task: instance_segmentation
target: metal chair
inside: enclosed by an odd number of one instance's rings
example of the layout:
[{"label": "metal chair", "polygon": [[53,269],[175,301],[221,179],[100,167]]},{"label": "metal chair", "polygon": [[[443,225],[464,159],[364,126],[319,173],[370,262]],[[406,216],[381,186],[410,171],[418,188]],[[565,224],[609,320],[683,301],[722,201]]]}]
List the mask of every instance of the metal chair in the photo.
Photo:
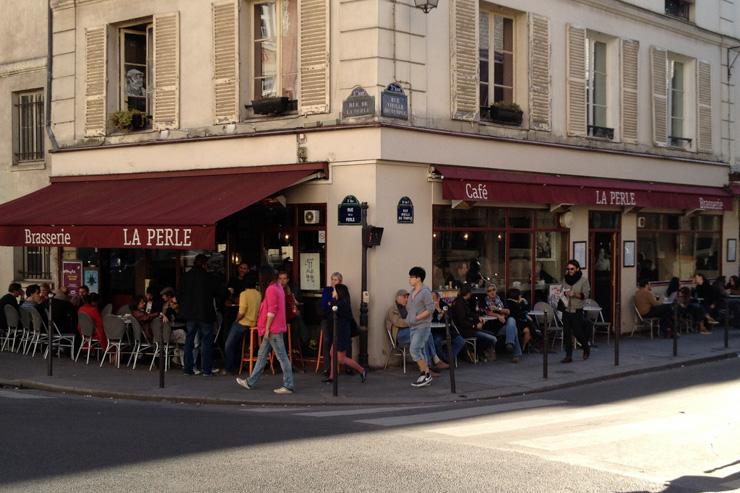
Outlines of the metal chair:
[{"label": "metal chair", "polygon": [[646,317],[641,316],[636,306],[633,302],[633,306],[635,317],[635,323],[632,331],[630,335],[632,337],[637,329],[648,330],[650,331],[650,339],[652,340],[654,338],[653,331],[654,327],[659,330],[660,326],[660,319],[656,317]]},{"label": "metal chair", "polygon": [[589,321],[593,325],[592,340],[591,339],[592,345],[595,341],[595,338],[597,333],[607,334],[607,346],[610,342],[611,323],[604,320],[603,315],[603,311],[598,302],[592,299],[586,299],[584,302],[584,308],[591,308],[595,309],[598,308],[598,311],[594,310],[584,310]]},{"label": "metal chair", "polygon": [[20,316],[17,309],[11,305],[4,305],[4,313],[7,325],[7,330],[4,338],[2,347],[0,350],[4,351],[6,347],[10,344],[10,352],[15,351],[15,346],[17,338],[22,335],[22,328],[20,324]]},{"label": "metal chair", "polygon": [[392,356],[402,356],[402,363],[403,373],[406,374],[406,363],[408,352],[408,345],[399,346],[396,340],[394,340],[392,333],[390,329],[386,328],[386,332],[390,343],[390,348],[387,359],[385,364],[384,369],[387,369],[389,363]]},{"label": "metal chair", "polygon": [[559,323],[558,317],[550,304],[545,302],[537,302],[533,308],[534,311],[543,313],[544,314],[535,316],[537,323],[542,330],[548,331],[548,335],[553,334],[549,337],[552,342],[552,348],[554,348],[557,341],[559,339],[561,343],[561,352],[564,349],[563,328]]},{"label": "metal chair", "polygon": [[120,368],[121,353],[123,349],[124,342],[123,341],[126,331],[126,325],[121,317],[114,315],[106,315],[103,319],[103,324],[105,335],[106,333],[107,344],[101,360],[100,367],[102,367],[106,357],[111,349],[116,349],[116,367]]},{"label": "metal chair", "polygon": [[129,306],[127,305],[123,305],[116,311],[116,315],[122,316],[124,315],[131,314],[131,310]]},{"label": "metal chair", "polygon": [[94,347],[99,354],[101,348],[100,343],[95,337],[94,339],[95,326],[94,322],[90,316],[83,312],[78,312],[78,322],[82,337],[82,341],[78,350],[75,360],[76,362],[78,360],[81,353],[87,343],[87,355],[86,364],[89,364],[90,352]]},{"label": "metal chair", "polygon": [[[150,327],[152,332],[153,340],[151,343],[153,345],[154,349],[152,360],[150,364],[149,371],[153,369],[154,364],[162,350],[164,358],[165,371],[169,370],[171,351],[173,354],[177,344],[170,343],[172,329],[169,323],[162,323],[162,319],[156,318],[151,320]],[[160,340],[163,343],[160,345]]]},{"label": "metal chair", "polygon": [[111,315],[113,310],[113,307],[111,303],[108,303],[101,311],[101,316],[104,317],[108,315]]},{"label": "metal chair", "polygon": [[18,348],[18,353],[27,354],[30,349],[33,336],[33,329],[30,311],[22,308],[19,308],[20,319],[22,332]]},{"label": "metal chair", "polygon": [[132,328],[133,344],[129,359],[126,366],[130,366],[133,359],[133,364],[132,369],[135,370],[138,359],[142,354],[146,354],[146,350],[150,349],[154,347],[150,342],[146,341],[145,335],[139,321],[133,317],[131,317],[127,320]]},{"label": "metal chair", "polygon": [[48,351],[48,345],[49,341],[47,329],[40,314],[37,309],[33,308],[30,309],[26,308],[22,308],[22,311],[27,312],[30,319],[30,331],[31,337],[26,354],[31,351],[31,346],[33,350],[31,354],[34,358],[39,345],[47,344],[47,350],[42,357],[46,358]]}]

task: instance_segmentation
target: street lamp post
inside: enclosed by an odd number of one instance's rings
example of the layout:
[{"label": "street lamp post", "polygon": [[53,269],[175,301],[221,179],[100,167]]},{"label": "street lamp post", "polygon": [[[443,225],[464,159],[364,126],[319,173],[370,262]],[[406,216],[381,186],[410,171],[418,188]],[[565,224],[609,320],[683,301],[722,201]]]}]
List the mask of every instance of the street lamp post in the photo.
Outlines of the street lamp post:
[{"label": "street lamp post", "polygon": [[426,14],[430,12],[430,11],[438,6],[439,0],[414,0],[415,7],[420,9]]}]

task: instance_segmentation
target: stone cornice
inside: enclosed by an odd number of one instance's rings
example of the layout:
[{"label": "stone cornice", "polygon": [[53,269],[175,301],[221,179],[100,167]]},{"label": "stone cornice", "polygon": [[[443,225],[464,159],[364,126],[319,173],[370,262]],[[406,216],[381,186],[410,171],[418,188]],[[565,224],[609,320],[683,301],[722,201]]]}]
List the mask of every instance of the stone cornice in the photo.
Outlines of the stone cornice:
[{"label": "stone cornice", "polygon": [[0,64],[0,78],[7,77],[28,72],[36,71],[45,69],[46,65],[46,57],[40,57],[31,59],[8,63],[4,64]]}]

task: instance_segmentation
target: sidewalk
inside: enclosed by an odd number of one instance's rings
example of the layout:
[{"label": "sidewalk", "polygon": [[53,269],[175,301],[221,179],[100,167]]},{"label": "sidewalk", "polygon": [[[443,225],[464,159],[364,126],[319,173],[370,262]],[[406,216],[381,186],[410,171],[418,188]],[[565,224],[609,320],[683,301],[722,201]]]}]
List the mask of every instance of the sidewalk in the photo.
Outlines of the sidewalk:
[{"label": "sidewalk", "polygon": [[405,376],[399,367],[369,372],[367,384],[361,384],[358,376],[339,376],[339,397],[332,397],[332,385],[321,383],[321,377],[309,369],[295,371],[296,394],[286,396],[273,394],[272,389],[282,384],[280,372],[273,376],[268,369],[254,390],[248,391],[238,386],[232,377],[185,376],[177,368],[166,373],[166,388],[159,389],[159,371],[148,372],[148,365],[139,365],[135,371],[124,367],[118,369],[107,363],[101,368],[91,362],[87,367],[82,360],[76,364],[67,357],[54,358],[53,377],[46,376],[48,362],[38,356],[34,358],[6,352],[0,353],[0,386],[13,386],[111,398],[198,403],[276,405],[383,405],[437,403],[494,398],[532,393],[684,365],[740,356],[740,330],[730,329],[729,349],[723,348],[723,330],[718,328],[709,336],[694,334],[680,337],[678,356],[672,357],[672,340],[622,337],[620,345],[620,367],[613,366],[614,348],[601,340],[588,361],[582,361],[580,351],[575,352],[573,364],[560,364],[563,353],[549,354],[549,379],[542,379],[542,354],[525,355],[520,364],[512,364],[508,355],[500,355],[497,362],[476,364],[461,363],[456,372],[457,394],[450,394],[449,372],[445,372],[428,387],[416,389],[409,386],[417,374],[413,364],[408,364],[408,372]]}]

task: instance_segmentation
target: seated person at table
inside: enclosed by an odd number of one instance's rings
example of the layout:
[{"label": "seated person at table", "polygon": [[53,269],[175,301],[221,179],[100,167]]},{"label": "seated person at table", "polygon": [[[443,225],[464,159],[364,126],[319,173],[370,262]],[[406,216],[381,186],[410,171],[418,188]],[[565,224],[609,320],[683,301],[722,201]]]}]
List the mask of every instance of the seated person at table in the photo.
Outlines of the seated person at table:
[{"label": "seated person at table", "polygon": [[[521,347],[522,349],[527,347],[532,338],[532,326],[531,321],[528,316],[529,308],[529,303],[522,295],[520,290],[516,288],[509,289],[506,305],[510,312],[510,318],[513,318],[517,327],[519,335],[521,339]],[[507,343],[508,346],[508,338]]]},{"label": "seated person at table", "polygon": [[642,278],[638,283],[638,289],[634,296],[634,303],[639,314],[644,318],[660,318],[660,327],[661,333],[667,336],[671,330],[672,324],[672,312],[671,305],[663,304],[652,292],[652,288],[650,282]]},{"label": "seated person at table", "polygon": [[708,335],[712,332],[706,329],[705,322],[707,315],[702,306],[692,300],[691,291],[689,287],[683,287],[679,289],[676,299],[678,314],[679,319],[689,319],[692,328],[697,327],[700,333],[704,335]]},{"label": "seated person at table", "polygon": [[714,324],[719,315],[719,310],[720,294],[715,286],[711,286],[703,274],[697,272],[694,276],[695,287],[694,292],[694,296],[699,299],[699,302],[702,306],[708,315],[708,320]]},{"label": "seated person at table", "polygon": [[511,311],[506,307],[501,299],[497,294],[496,286],[491,284],[486,287],[486,296],[484,302],[485,312],[487,316],[495,318],[486,322],[484,326],[486,330],[499,337],[504,337],[507,351],[512,353],[512,363],[518,363],[522,353],[521,346],[519,342],[518,332],[516,320],[511,315]]},{"label": "seated person at table", "polygon": [[256,328],[260,305],[262,300],[260,292],[254,287],[248,287],[239,294],[238,311],[234,322],[231,327],[225,343],[224,362],[224,369],[221,374],[228,372],[236,375],[240,369],[237,363],[239,360],[239,353],[243,338],[247,336],[245,343],[245,350],[249,352],[248,331],[252,328]]},{"label": "seated person at table", "polygon": [[463,338],[475,338],[489,360],[495,360],[495,346],[497,339],[493,333],[483,330],[483,323],[471,307],[470,302],[472,295],[471,287],[467,285],[463,285],[460,289],[459,293],[452,305],[451,314],[451,320],[455,325]]},{"label": "seated person at table", "polygon": [[[385,321],[387,330],[391,331],[392,336],[398,346],[410,345],[410,329],[406,320],[407,312],[406,306],[409,298],[409,293],[404,289],[399,289],[396,294],[395,300],[387,312]],[[427,364],[432,371],[432,376],[439,375],[435,369],[446,369],[450,366],[438,357],[434,343],[433,336],[431,332],[425,347],[425,357]]]},{"label": "seated person at table", "polygon": [[[433,327],[432,330],[436,352],[444,361],[448,355],[446,348],[447,344],[446,331],[446,327]],[[438,292],[435,291],[431,293],[435,308],[432,318],[433,324],[445,324],[447,313],[442,309],[448,305],[442,300]],[[450,334],[452,350],[453,360],[465,346],[465,342],[462,336],[451,329]],[[449,360],[447,363],[451,363]]]},{"label": "seated person at table", "polygon": [[[90,293],[85,298],[85,303],[79,308],[78,313],[85,313],[91,318],[94,323],[95,327],[93,334],[93,338],[98,340],[99,343],[104,349],[107,345],[107,340],[103,325],[103,321],[98,308],[99,297],[97,293]],[[81,335],[83,334],[78,322],[78,329]]]},{"label": "seated person at table", "polygon": [[166,287],[160,292],[163,302],[161,313],[165,321],[170,324],[171,329],[171,342],[178,344],[184,344],[186,337],[185,323],[186,321],[179,316],[180,308],[176,298],[174,289],[170,287]]},{"label": "seated person at table", "polygon": [[137,295],[133,297],[129,307],[132,315],[139,323],[142,329],[146,342],[153,342],[153,336],[150,324],[151,320],[158,317],[160,313],[147,313],[146,311],[147,301],[145,297],[141,295]]}]

